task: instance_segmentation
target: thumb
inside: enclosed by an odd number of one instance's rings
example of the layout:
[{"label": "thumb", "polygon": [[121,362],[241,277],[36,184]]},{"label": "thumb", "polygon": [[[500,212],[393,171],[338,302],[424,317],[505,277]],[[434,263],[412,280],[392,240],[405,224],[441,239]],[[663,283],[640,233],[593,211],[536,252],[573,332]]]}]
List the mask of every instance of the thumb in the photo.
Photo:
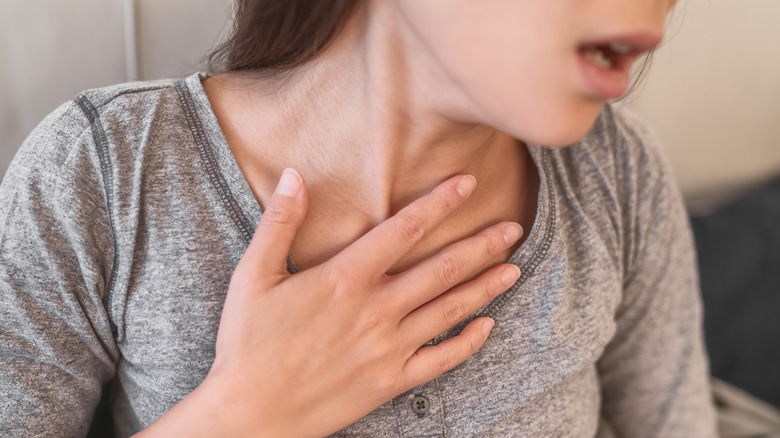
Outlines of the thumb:
[{"label": "thumb", "polygon": [[286,275],[286,259],[296,233],[306,215],[307,201],[307,193],[303,179],[294,169],[287,168],[283,172],[275,191],[263,212],[259,225],[240,263],[246,267],[264,277],[271,275]]}]

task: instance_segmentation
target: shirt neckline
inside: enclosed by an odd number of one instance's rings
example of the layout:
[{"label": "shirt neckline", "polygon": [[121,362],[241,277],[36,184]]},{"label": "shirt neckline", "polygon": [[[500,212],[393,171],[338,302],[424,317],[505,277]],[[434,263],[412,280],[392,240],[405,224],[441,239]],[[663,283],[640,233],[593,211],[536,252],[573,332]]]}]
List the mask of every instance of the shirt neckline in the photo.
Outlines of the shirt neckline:
[{"label": "shirt neckline", "polygon": [[[262,217],[262,209],[239,167],[223,133],[201,82],[209,76],[200,71],[184,79],[189,96],[194,104],[194,123],[202,128],[203,136],[196,135],[196,142],[202,143],[197,146],[211,151],[216,166],[207,166],[210,172],[217,173],[212,176],[223,182],[235,202],[225,203],[228,210],[254,232]],[[550,165],[550,151],[540,146],[528,145],[529,152],[537,168],[540,180],[535,219],[528,237],[509,259],[509,263],[518,264],[523,274],[512,289],[491,302],[481,313],[490,314],[505,301],[533,274],[540,263],[546,257],[555,229],[556,213],[555,200],[549,179]],[[288,254],[288,269],[293,273],[299,271]],[[248,244],[251,234],[245,243]]]}]

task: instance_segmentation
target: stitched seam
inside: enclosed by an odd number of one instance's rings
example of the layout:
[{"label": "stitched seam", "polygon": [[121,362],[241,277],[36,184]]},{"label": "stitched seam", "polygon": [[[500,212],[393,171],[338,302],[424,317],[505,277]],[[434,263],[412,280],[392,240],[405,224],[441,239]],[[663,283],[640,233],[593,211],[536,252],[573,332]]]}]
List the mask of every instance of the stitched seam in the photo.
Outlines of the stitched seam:
[{"label": "stitched seam", "polygon": [[[111,163],[107,138],[96,109],[84,94],[80,94],[75,100],[76,103],[89,120],[92,132],[93,138],[97,145],[98,152],[105,191],[105,195],[109,226],[113,245],[113,256],[111,272],[109,278],[105,300],[103,304],[107,309],[112,309],[117,272],[119,261],[119,252],[117,246],[117,235],[114,223],[113,204],[114,204],[112,171],[113,167]],[[116,326],[112,323],[112,330],[116,330]]]},{"label": "stitched seam", "polygon": [[230,191],[219,169],[215,155],[208,141],[202,125],[196,115],[195,105],[183,80],[180,80],[174,85],[185,114],[186,122],[195,141],[197,149],[211,181],[217,192],[221,201],[227,210],[229,217],[247,242],[251,241],[253,233],[237,202]]},{"label": "stitched seam", "polygon": [[[103,102],[98,105],[93,105],[94,108],[101,108],[109,104],[118,98],[127,95],[146,92],[151,91],[156,91],[167,88],[171,85],[160,85],[158,86],[151,86],[147,87],[124,90],[118,92],[112,96],[107,100]],[[81,94],[87,94],[86,93]]]},{"label": "stitched seam", "polygon": [[447,417],[446,403],[444,395],[442,389],[440,379],[438,376],[435,380],[436,387],[438,392],[439,398],[441,405],[441,413],[440,413],[442,421],[442,436],[449,438],[451,437],[447,423],[446,419]]},{"label": "stitched seam", "polygon": [[531,277],[542,262],[546,257],[552,243],[556,223],[557,209],[551,182],[549,180],[549,160],[547,151],[544,151],[542,162],[543,171],[546,173],[548,198],[549,205],[545,231],[540,246],[527,263],[522,266],[522,274],[513,288],[493,300],[488,307],[481,312],[479,316],[494,316],[497,311],[509,300],[513,297],[526,281]]},{"label": "stitched seam", "polygon": [[396,398],[393,398],[392,403],[395,419],[396,426],[398,435],[400,438],[404,438],[404,435],[400,417],[398,410],[401,409],[398,405],[397,401],[396,401],[398,397],[394,397]]}]

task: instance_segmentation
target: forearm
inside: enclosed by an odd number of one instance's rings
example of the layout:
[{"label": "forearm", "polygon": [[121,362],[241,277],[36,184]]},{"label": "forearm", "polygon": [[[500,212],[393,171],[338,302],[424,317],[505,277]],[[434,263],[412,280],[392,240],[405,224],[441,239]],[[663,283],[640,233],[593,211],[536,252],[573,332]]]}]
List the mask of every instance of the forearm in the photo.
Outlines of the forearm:
[{"label": "forearm", "polygon": [[[255,406],[254,412],[242,400],[240,388],[232,390],[216,380],[211,380],[207,378],[202,384],[147,428],[133,436],[140,438],[180,436],[197,437],[215,437],[224,436],[237,437],[248,436],[257,437],[292,436],[293,431],[284,429],[282,418],[268,415],[269,411],[259,406]],[[262,428],[249,426],[250,421],[254,425],[263,424]]]}]

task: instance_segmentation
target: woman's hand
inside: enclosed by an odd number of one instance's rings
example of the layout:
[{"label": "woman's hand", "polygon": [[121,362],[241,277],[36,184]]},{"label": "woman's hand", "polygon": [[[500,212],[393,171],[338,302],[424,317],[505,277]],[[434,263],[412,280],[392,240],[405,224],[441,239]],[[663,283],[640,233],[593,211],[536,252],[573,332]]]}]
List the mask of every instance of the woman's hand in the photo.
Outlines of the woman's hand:
[{"label": "woman's hand", "polygon": [[458,335],[433,346],[422,345],[457,323],[513,284],[521,274],[515,265],[502,264],[465,283],[459,282],[518,240],[523,230],[515,223],[501,223],[452,245],[398,275],[387,275],[387,270],[466,199],[477,183],[472,176],[455,176],[387,220],[322,265],[291,275],[286,270],[286,256],[306,211],[307,191],[297,172],[286,169],[249,246],[233,275],[218,332],[215,361],[204,383],[148,430],[152,431],[168,417],[198,415],[185,421],[199,434],[305,437],[326,435],[347,426],[400,393],[431,380],[467,359],[483,344],[494,322],[487,317],[473,320]]}]

